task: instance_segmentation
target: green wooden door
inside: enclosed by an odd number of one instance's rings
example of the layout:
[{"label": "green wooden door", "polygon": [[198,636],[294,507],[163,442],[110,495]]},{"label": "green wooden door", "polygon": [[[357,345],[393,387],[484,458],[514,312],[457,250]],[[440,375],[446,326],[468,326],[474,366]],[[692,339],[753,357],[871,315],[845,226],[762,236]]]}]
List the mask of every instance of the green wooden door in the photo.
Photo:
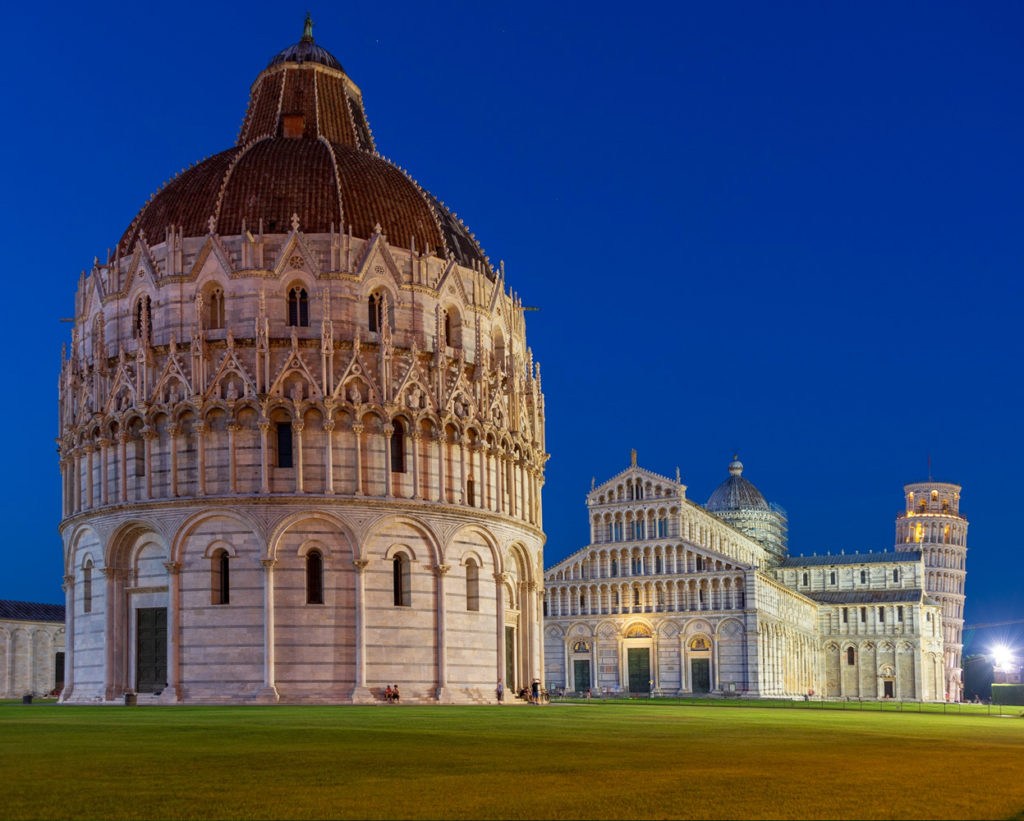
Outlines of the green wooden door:
[{"label": "green wooden door", "polygon": [[637,693],[649,693],[651,676],[650,667],[650,648],[630,648],[627,652],[629,681],[629,691]]},{"label": "green wooden door", "polygon": [[706,693],[710,692],[710,663],[708,659],[691,659],[691,670],[693,689],[693,693]]},{"label": "green wooden door", "polygon": [[585,692],[591,687],[590,666],[589,660],[580,660],[574,660],[574,689],[578,692]]},{"label": "green wooden door", "polygon": [[161,690],[167,685],[167,608],[138,608],[136,612],[137,616],[137,665],[136,690],[141,693],[153,693]]}]

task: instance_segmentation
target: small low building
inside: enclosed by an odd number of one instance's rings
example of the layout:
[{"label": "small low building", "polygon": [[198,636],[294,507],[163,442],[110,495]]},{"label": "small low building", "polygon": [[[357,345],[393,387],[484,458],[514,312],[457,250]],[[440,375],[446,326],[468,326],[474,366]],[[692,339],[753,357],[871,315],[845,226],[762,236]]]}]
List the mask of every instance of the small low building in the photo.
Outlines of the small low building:
[{"label": "small low building", "polygon": [[0,698],[18,698],[29,694],[40,697],[62,690],[64,682],[65,632],[65,606],[45,603],[0,600]]}]

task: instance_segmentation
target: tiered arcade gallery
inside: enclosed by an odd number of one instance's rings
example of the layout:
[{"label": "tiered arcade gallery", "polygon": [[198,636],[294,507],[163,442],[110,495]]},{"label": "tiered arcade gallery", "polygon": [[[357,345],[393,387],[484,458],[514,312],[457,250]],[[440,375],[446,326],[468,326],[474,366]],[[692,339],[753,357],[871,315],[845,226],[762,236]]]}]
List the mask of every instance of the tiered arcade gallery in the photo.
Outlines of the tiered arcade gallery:
[{"label": "tiered arcade gallery", "polygon": [[237,145],[198,164],[171,181],[143,207],[109,258],[79,280],[71,345],[63,361],[60,386],[60,442],[68,633],[65,702],[114,701],[130,690],[157,701],[371,702],[397,684],[405,701],[490,701],[499,677],[511,688],[540,676],[544,411],[539,370],[526,343],[522,306],[462,223],[404,172],[377,154],[358,90],[334,57],[314,43],[309,23],[301,41],[277,55],[256,80]]}]

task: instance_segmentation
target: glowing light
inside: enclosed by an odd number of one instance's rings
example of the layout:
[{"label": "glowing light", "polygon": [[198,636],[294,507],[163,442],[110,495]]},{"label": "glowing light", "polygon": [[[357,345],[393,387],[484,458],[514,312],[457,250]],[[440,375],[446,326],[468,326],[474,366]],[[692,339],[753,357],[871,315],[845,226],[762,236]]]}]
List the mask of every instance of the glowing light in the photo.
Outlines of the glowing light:
[{"label": "glowing light", "polygon": [[998,669],[1010,666],[1013,660],[1012,650],[1004,645],[999,645],[992,648],[991,653],[993,660],[994,667]]}]

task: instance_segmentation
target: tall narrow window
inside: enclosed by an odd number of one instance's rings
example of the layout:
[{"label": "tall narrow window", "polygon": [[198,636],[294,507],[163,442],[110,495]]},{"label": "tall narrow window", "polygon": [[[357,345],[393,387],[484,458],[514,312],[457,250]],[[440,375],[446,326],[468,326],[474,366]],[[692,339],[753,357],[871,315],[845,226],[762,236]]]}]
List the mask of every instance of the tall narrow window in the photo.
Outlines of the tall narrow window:
[{"label": "tall narrow window", "polygon": [[479,600],[479,568],[475,562],[471,558],[466,565],[466,608],[470,611],[479,611],[480,607]]},{"label": "tall narrow window", "polygon": [[452,332],[451,317],[449,311],[442,311],[443,317],[443,327],[444,343],[447,347],[452,345]]},{"label": "tall narrow window", "polygon": [[663,538],[667,536],[667,519],[663,518],[659,518],[657,526],[657,534],[659,538]]},{"label": "tall narrow window", "polygon": [[132,460],[134,467],[134,476],[140,477],[145,475],[145,442],[138,431],[132,438]]},{"label": "tall narrow window", "polygon": [[393,422],[393,429],[390,441],[390,451],[391,469],[393,473],[405,473],[405,434],[403,421],[396,419]]},{"label": "tall narrow window", "polygon": [[320,551],[315,549],[309,551],[306,555],[306,604],[324,604],[323,565],[323,556]]},{"label": "tall narrow window", "polygon": [[476,506],[475,497],[475,481],[470,477],[467,481],[466,492],[467,498],[466,503],[471,506]]},{"label": "tall narrow window", "polygon": [[897,568],[893,569],[892,578],[893,582],[898,583],[900,579],[899,578],[899,569]]},{"label": "tall narrow window", "polygon": [[225,549],[218,549],[213,555],[211,562],[212,590],[211,603],[215,605],[229,604],[230,598],[229,555]]},{"label": "tall narrow window", "polygon": [[903,606],[897,606],[897,621],[902,623],[904,619]]},{"label": "tall narrow window", "polygon": [[224,293],[221,288],[217,287],[210,292],[209,317],[209,325],[210,329],[222,329],[225,325],[225,310]]},{"label": "tall narrow window", "polygon": [[410,585],[410,566],[409,561],[405,554],[399,553],[393,558],[393,597],[395,606],[411,606]]},{"label": "tall narrow window", "polygon": [[860,580],[862,584],[868,583],[867,582],[867,573],[865,570],[861,570],[860,573]]},{"label": "tall narrow window", "polygon": [[704,567],[704,562],[703,557],[697,555],[696,560],[696,571],[703,571]]},{"label": "tall narrow window", "polygon": [[618,576],[618,563],[616,559],[612,557],[610,565],[610,574],[613,578]]},{"label": "tall narrow window", "polygon": [[92,572],[93,566],[90,560],[83,569],[83,613],[91,613],[92,609]]},{"label": "tall narrow window", "polygon": [[372,332],[379,332],[384,324],[384,304],[383,297],[380,293],[370,294],[368,301],[368,330]]},{"label": "tall narrow window", "polygon": [[641,602],[641,594],[639,588],[634,588],[634,606],[640,606]]},{"label": "tall narrow window", "polygon": [[288,295],[288,325],[295,327],[309,327],[308,295],[304,288],[296,286],[290,289]]},{"label": "tall narrow window", "polygon": [[802,584],[807,587],[809,580],[809,575],[806,571],[802,575]]},{"label": "tall narrow window", "polygon": [[849,621],[849,608],[842,608],[842,622],[847,625]]},{"label": "tall narrow window", "polygon": [[660,574],[663,572],[662,567],[662,556],[655,556],[655,573]]},{"label": "tall narrow window", "polygon": [[134,319],[132,329],[133,337],[139,339],[144,339],[147,343],[152,343],[152,315],[151,300],[148,295],[143,295],[137,300],[134,312]]},{"label": "tall narrow window", "polygon": [[847,650],[847,664],[851,666],[855,664],[855,651],[853,647],[849,647]]},{"label": "tall narrow window", "polygon": [[280,422],[276,424],[277,444],[277,466],[283,468],[289,468],[293,467],[292,427],[290,422]]},{"label": "tall narrow window", "polygon": [[835,586],[836,582],[836,572],[834,571],[830,571],[830,584]]},{"label": "tall narrow window", "polygon": [[878,617],[879,623],[885,623],[885,616],[884,607],[878,607]]},{"label": "tall narrow window", "polygon": [[867,611],[867,607],[860,607],[860,623],[866,623]]}]

